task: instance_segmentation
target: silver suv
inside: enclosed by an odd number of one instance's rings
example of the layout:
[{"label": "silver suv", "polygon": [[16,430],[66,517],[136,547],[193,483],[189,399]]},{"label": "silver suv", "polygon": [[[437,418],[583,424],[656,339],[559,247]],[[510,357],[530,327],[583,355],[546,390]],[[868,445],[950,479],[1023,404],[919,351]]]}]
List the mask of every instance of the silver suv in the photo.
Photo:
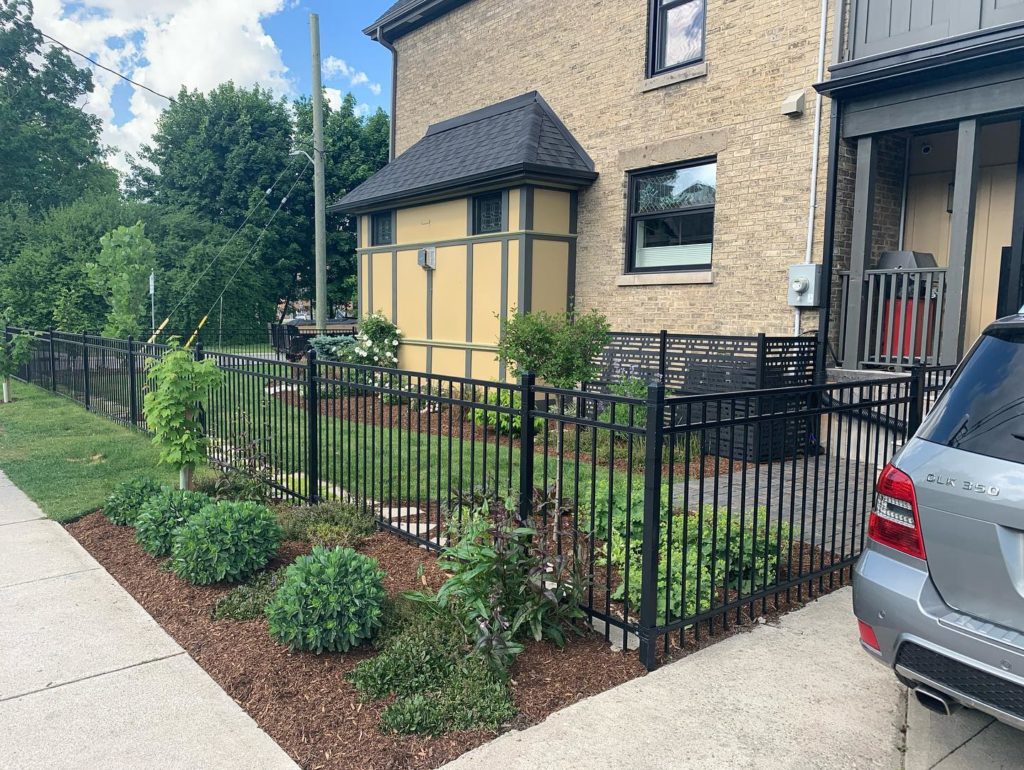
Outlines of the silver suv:
[{"label": "silver suv", "polygon": [[925,707],[947,715],[959,705],[981,710],[1010,725],[1024,730],[1024,314],[997,321],[986,330],[955,374],[938,403],[912,439],[880,474],[868,529],[869,544],[854,569],[854,605],[864,649],[895,672]]}]

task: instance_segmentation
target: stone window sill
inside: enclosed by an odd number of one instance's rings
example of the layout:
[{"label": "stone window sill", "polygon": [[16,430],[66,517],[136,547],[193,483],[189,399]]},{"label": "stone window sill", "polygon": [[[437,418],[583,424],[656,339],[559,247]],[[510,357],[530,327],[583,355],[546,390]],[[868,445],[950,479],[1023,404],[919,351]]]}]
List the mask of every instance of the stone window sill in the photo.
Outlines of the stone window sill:
[{"label": "stone window sill", "polygon": [[631,273],[618,276],[615,284],[620,287],[676,285],[714,284],[714,274],[712,270],[705,271],[691,271],[648,273]]},{"label": "stone window sill", "polygon": [[646,79],[641,85],[641,92],[645,93],[679,83],[707,76],[708,72],[708,65],[705,60],[696,64],[672,71]]}]

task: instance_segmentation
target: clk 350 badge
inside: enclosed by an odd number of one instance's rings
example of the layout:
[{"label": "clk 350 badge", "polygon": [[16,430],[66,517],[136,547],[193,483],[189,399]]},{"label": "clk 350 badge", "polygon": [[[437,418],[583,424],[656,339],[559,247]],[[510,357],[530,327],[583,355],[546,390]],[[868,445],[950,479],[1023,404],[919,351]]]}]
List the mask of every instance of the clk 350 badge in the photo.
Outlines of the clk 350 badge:
[{"label": "clk 350 badge", "polygon": [[987,485],[966,480],[960,481],[954,478],[935,474],[929,474],[925,477],[927,482],[951,488],[960,488],[966,491],[995,497],[999,495],[1000,491],[998,487]]}]

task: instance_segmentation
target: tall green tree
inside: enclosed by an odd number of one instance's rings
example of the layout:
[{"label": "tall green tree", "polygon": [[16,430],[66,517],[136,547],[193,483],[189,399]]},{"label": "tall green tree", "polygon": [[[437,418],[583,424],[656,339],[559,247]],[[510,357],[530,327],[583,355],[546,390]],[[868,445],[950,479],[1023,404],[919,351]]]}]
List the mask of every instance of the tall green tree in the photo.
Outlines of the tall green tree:
[{"label": "tall green tree", "polygon": [[138,336],[144,327],[142,321],[145,315],[149,276],[155,267],[155,246],[145,235],[145,225],[140,221],[129,227],[121,226],[100,238],[101,249],[96,262],[90,265],[90,277],[96,290],[103,295],[109,306],[104,333],[109,336],[116,337]]},{"label": "tall green tree", "polygon": [[91,72],[76,66],[62,49],[55,47],[44,48],[42,35],[32,22],[32,3],[28,0],[0,0],[0,160],[0,205],[18,201],[35,212],[73,201],[89,192],[110,192],[117,188],[116,174],[106,165],[99,139],[101,125],[99,119],[86,113],[77,105],[81,97],[93,91]]}]

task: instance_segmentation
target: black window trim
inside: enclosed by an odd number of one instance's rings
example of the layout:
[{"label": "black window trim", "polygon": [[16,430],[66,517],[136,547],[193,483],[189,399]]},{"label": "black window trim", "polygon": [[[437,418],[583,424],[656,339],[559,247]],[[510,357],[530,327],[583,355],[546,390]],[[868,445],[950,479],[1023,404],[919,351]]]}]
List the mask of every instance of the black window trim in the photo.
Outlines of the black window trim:
[{"label": "black window trim", "polygon": [[[508,190],[502,190],[489,190],[472,195],[470,199],[470,236],[491,235],[509,231],[509,211]],[[477,204],[480,198],[500,196],[501,214],[501,222],[498,230],[485,232],[478,230]]]},{"label": "black window trim", "polygon": [[[697,64],[705,60],[706,46],[707,0],[648,0],[648,29],[646,74],[647,78],[651,78]],[[667,5],[671,7],[682,5],[688,2],[701,2],[703,6],[701,36],[701,48],[699,56],[667,67],[660,66],[661,10]]]},{"label": "black window trim", "polygon": [[[391,246],[396,245],[396,210],[388,210],[386,211],[374,212],[370,214],[369,248]],[[390,216],[390,239],[386,242],[377,242],[376,235],[375,218],[386,216]]]},{"label": "black window trim", "polygon": [[636,268],[634,264],[636,233],[636,223],[644,220],[662,218],[676,214],[682,214],[714,212],[717,205],[717,181],[716,182],[716,205],[700,206],[672,209],[646,214],[633,214],[635,195],[633,182],[635,178],[660,171],[675,170],[711,164],[716,164],[716,181],[717,179],[717,155],[702,158],[629,170],[627,174],[626,225],[627,232],[624,274],[644,274],[698,272],[705,272],[712,269],[714,254],[714,222],[712,231],[711,258],[706,265]]}]

